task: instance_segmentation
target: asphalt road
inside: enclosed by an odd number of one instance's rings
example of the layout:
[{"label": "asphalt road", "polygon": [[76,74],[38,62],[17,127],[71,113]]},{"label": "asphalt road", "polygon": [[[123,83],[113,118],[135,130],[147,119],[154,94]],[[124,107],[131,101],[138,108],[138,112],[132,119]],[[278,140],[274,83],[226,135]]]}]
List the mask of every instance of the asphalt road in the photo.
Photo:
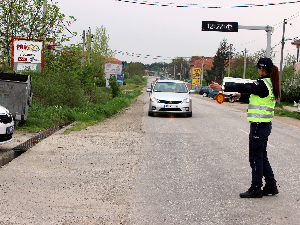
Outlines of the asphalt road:
[{"label": "asphalt road", "polygon": [[[62,130],[45,139],[22,155],[0,169],[0,224],[10,225],[21,224],[57,224],[61,225],[78,224],[90,225],[107,224],[135,224],[139,225],[174,224],[244,224],[248,225],[259,224],[299,224],[300,208],[299,148],[300,130],[299,120],[280,118],[275,118],[268,146],[269,158],[279,185],[279,194],[258,199],[241,199],[238,194],[247,190],[250,186],[251,174],[248,159],[248,139],[249,125],[246,119],[246,105],[225,103],[221,105],[211,100],[198,95],[193,95],[193,117],[177,116],[147,116],[149,94],[144,92],[132,105],[108,120],[83,130],[64,135]],[[3,145],[0,149],[4,151],[19,144],[28,135],[17,133],[13,142]]]},{"label": "asphalt road", "polygon": [[[299,176],[300,154],[299,148],[300,138],[300,129],[274,120],[272,132],[268,144],[268,153],[279,187],[279,194],[275,196],[268,196],[261,199],[241,199],[238,194],[245,191],[250,187],[251,175],[248,159],[248,144],[249,124],[246,120],[246,113],[242,110],[208,101],[198,95],[193,97],[193,117],[175,116],[161,116],[147,117],[148,104],[144,105],[143,129],[145,133],[141,158],[130,204],[128,224],[299,224],[300,208],[300,180]],[[148,102],[148,94],[144,101]]]}]

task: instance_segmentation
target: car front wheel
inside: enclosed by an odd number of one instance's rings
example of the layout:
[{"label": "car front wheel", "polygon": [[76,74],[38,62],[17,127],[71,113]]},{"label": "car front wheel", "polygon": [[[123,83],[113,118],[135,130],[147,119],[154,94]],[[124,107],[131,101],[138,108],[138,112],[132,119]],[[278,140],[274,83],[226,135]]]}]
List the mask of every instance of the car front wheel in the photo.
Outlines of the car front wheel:
[{"label": "car front wheel", "polygon": [[154,116],[154,113],[149,111],[148,112],[148,116]]},{"label": "car front wheel", "polygon": [[203,97],[207,97],[209,95],[207,93],[203,93]]}]

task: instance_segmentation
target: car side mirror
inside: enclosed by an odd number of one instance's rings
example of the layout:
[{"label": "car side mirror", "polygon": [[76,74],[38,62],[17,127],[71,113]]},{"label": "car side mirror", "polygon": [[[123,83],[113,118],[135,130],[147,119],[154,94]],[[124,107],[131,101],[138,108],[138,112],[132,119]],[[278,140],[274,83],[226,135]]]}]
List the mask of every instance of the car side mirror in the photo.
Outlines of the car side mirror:
[{"label": "car side mirror", "polygon": [[195,93],[195,90],[190,90],[189,93]]}]

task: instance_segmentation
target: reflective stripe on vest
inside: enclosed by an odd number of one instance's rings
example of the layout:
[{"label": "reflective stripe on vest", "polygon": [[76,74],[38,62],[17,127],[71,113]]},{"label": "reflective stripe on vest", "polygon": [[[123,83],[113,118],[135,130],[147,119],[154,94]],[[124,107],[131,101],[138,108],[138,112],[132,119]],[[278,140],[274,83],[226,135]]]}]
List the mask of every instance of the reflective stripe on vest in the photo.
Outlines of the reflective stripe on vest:
[{"label": "reflective stripe on vest", "polygon": [[260,114],[252,113],[248,113],[247,115],[248,117],[263,118],[273,118],[274,116],[274,114],[264,115],[266,114]]},{"label": "reflective stripe on vest", "polygon": [[272,112],[275,110],[273,108],[265,106],[255,105],[250,105],[249,104],[248,109],[255,109],[268,111]]},{"label": "reflective stripe on vest", "polygon": [[269,95],[265,98],[261,98],[257,95],[251,94],[250,97],[250,101],[248,107],[247,120],[251,122],[269,122],[273,119],[274,115],[275,100],[273,92],[273,90],[270,78],[264,78],[263,80],[267,87],[269,91]]}]

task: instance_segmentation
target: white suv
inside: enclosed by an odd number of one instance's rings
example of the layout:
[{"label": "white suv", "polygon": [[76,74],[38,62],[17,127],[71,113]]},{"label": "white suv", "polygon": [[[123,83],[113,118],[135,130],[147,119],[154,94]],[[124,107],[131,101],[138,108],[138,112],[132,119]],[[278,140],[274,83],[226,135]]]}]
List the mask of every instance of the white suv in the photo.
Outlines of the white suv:
[{"label": "white suv", "polygon": [[7,109],[2,106],[0,106],[0,144],[2,144],[8,142],[12,140],[12,136],[14,131],[14,121],[12,116],[8,109]]}]

